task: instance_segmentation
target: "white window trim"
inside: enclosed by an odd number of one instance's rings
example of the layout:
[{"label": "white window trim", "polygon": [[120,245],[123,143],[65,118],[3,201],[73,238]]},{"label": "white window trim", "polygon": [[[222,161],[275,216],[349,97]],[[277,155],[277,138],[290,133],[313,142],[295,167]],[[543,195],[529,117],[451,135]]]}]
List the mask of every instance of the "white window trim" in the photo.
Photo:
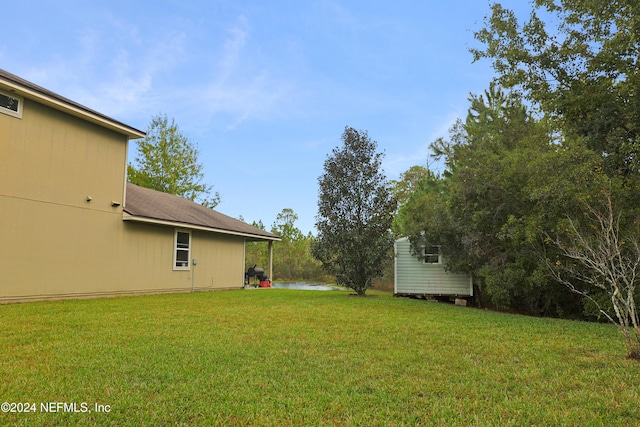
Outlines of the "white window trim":
[{"label": "white window trim", "polygon": [[[174,229],[173,262],[173,270],[187,271],[190,270],[191,264],[191,259],[192,235],[191,230],[185,229]],[[179,250],[186,250],[183,248],[178,248],[178,233],[185,233],[189,235],[189,247],[186,249],[187,253],[187,266],[177,266],[177,254]]]},{"label": "white window trim", "polygon": [[15,94],[6,91],[0,90],[0,94],[18,100],[18,107],[17,111],[12,110],[2,106],[0,106],[0,113],[1,113],[21,119],[22,117],[24,98]]},{"label": "white window trim", "polygon": [[[440,245],[429,246],[430,251],[434,249],[432,248],[437,248],[437,253],[431,252],[427,253],[427,248],[426,245],[423,249],[423,257],[424,255],[423,262],[425,264],[441,264],[442,260],[441,251]],[[426,260],[430,257],[436,256],[437,254],[437,262],[430,262]]]}]

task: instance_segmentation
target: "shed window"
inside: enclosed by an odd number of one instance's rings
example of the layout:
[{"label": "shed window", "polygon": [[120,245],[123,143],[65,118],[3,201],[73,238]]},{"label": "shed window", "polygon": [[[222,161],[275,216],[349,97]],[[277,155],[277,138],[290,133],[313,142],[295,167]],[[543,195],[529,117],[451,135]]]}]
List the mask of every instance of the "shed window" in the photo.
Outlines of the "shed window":
[{"label": "shed window", "polygon": [[7,93],[9,92],[0,91],[0,112],[16,117],[21,118],[22,116],[22,111],[23,99],[13,94]]},{"label": "shed window", "polygon": [[174,263],[173,270],[189,270],[190,266],[190,257],[191,235],[190,231],[176,230],[175,232],[174,259]]},{"label": "shed window", "polygon": [[436,264],[440,263],[440,246],[430,246],[424,248],[424,263],[429,264]]}]

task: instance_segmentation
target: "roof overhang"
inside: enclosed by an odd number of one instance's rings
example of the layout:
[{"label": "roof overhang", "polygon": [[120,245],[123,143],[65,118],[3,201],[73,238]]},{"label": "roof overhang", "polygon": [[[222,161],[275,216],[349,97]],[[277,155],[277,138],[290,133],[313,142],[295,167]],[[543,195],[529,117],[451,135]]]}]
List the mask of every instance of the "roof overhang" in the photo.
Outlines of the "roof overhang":
[{"label": "roof overhang", "polygon": [[3,72],[0,76],[0,87],[10,92],[12,92],[25,98],[31,99],[55,109],[86,120],[125,135],[130,139],[136,139],[145,137],[145,132],[139,130],[117,121],[47,90],[36,85],[13,76],[9,73]]},{"label": "roof overhang", "polygon": [[132,215],[126,212],[123,212],[123,220],[167,226],[198,230],[222,234],[244,237],[248,241],[281,241],[282,239],[278,237],[261,236],[252,234],[210,227],[208,227],[179,222],[163,220]]}]

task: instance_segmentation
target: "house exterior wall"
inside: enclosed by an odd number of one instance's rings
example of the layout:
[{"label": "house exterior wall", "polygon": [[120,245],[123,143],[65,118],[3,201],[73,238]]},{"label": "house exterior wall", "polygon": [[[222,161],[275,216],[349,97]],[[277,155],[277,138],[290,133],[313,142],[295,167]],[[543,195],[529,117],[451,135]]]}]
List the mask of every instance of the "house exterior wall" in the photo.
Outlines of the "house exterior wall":
[{"label": "house exterior wall", "polygon": [[[63,207],[121,213],[121,209],[110,206],[112,201],[123,202],[127,144],[127,137],[25,98],[22,119],[0,114],[0,140],[2,151],[0,159],[0,196],[50,203]],[[93,197],[91,202],[86,201],[87,196]]]},{"label": "house exterior wall", "polygon": [[473,296],[472,278],[465,274],[458,274],[447,272],[442,262],[438,264],[426,264],[417,257],[412,255],[408,238],[396,240],[394,249],[395,253],[395,272],[394,293],[402,295],[436,295]]},{"label": "house exterior wall", "polygon": [[[244,238],[196,230],[192,230],[190,259],[198,259],[197,265],[191,265],[189,270],[173,270],[174,227],[142,223],[124,222],[122,226],[122,236],[125,258],[121,260],[126,280],[120,280],[125,283],[136,283],[139,290],[152,291],[209,290],[219,289],[242,288],[244,279]],[[122,287],[119,291],[125,292],[127,287]]]},{"label": "house exterior wall", "polygon": [[[199,264],[186,271],[173,271],[174,227],[123,221],[122,208],[124,197],[127,137],[31,100],[24,99],[22,119],[0,114],[0,302],[37,299],[154,292],[188,291],[192,288],[211,289],[242,287],[244,268],[244,238],[193,230],[191,258],[198,258]],[[112,201],[121,204],[112,207]]]},{"label": "house exterior wall", "polygon": [[192,267],[196,289],[219,289],[233,287],[244,287],[244,267],[245,243],[242,237],[210,233],[194,230],[192,235],[193,239],[193,247],[192,258],[198,259],[198,265]]}]

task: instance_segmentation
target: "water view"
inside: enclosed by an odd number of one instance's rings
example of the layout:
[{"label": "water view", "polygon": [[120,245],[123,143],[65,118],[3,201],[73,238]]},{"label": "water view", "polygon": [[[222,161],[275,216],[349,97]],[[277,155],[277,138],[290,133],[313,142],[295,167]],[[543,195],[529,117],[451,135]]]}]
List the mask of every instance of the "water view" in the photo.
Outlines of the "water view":
[{"label": "water view", "polygon": [[273,288],[279,288],[299,290],[309,290],[324,291],[337,290],[341,288],[334,286],[330,286],[326,284],[322,283],[302,282],[295,282],[279,283],[275,282],[271,284]]}]

